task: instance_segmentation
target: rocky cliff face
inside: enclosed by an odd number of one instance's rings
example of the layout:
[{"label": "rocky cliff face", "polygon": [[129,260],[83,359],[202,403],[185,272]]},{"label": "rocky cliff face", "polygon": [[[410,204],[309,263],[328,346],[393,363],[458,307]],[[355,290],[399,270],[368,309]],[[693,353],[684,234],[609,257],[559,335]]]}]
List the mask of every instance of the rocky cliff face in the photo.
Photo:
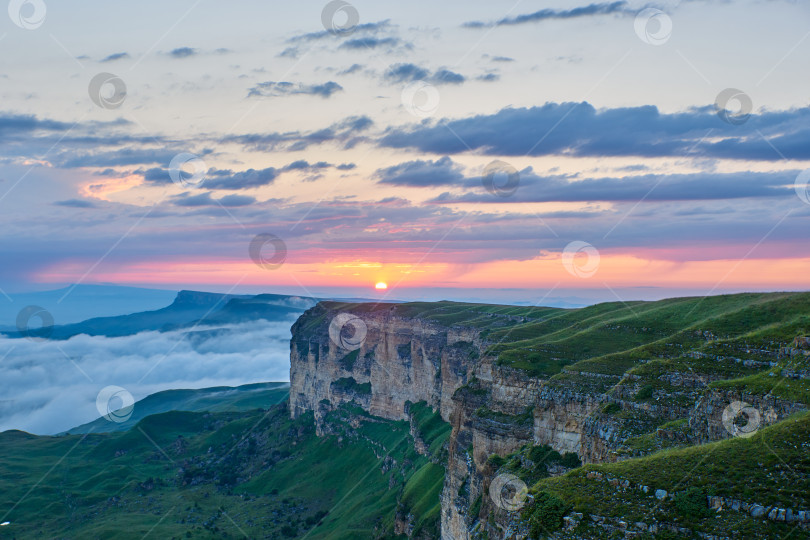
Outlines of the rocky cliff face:
[{"label": "rocky cliff face", "polygon": [[[636,377],[582,372],[565,372],[553,381],[496,363],[484,353],[490,344],[475,325],[459,326],[409,314],[393,305],[369,305],[322,303],[306,312],[292,328],[290,412],[294,418],[312,409],[322,432],[325,413],[352,400],[371,414],[393,420],[408,419],[408,403],[425,402],[453,426],[448,447],[441,516],[442,538],[462,540],[485,534],[490,538],[509,538],[517,532],[515,518],[492,504],[489,490],[495,468],[488,461],[493,454],[503,456],[529,443],[549,446],[560,453],[575,452],[585,464],[623,459],[616,451],[634,430],[644,430],[651,417],[657,421],[689,418],[689,432],[659,429],[662,439],[706,441],[730,436],[721,416],[731,401],[744,401],[769,413],[761,421],[770,424],[803,407],[770,397],[767,403],[752,396],[735,396],[706,391],[708,380],[684,374],[678,381],[662,381],[671,387],[670,394],[654,393],[646,403],[635,398],[642,387]],[[407,533],[407,520],[398,520],[398,529]]]}]

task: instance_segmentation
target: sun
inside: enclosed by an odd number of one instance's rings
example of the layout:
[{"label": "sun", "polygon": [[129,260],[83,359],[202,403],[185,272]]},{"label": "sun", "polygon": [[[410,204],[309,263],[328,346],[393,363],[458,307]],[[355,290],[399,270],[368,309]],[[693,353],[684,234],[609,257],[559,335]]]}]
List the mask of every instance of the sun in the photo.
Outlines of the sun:
[{"label": "sun", "polygon": [[378,282],[375,284],[375,288],[379,290],[384,290],[388,288],[388,287],[387,283],[383,282]]}]

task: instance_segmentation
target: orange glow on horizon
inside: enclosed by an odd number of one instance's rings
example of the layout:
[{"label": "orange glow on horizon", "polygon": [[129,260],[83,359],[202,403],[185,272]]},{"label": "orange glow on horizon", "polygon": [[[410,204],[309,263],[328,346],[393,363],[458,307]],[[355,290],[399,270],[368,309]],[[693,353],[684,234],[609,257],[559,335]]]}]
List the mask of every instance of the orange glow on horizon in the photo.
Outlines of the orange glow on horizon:
[{"label": "orange glow on horizon", "polygon": [[[100,264],[86,281],[128,284],[154,284],[187,286],[224,285],[298,286],[304,289],[312,287],[366,287],[373,282],[376,290],[385,290],[390,282],[398,288],[438,287],[461,288],[576,288],[587,289],[611,287],[693,287],[710,289],[716,286],[741,288],[780,287],[791,290],[810,288],[807,271],[810,266],[810,258],[721,259],[697,261],[675,261],[633,254],[603,253],[595,271],[586,277],[574,275],[566,270],[559,254],[546,254],[530,260],[508,260],[471,264],[456,264],[449,262],[434,262],[420,264],[401,262],[371,263],[346,260],[317,263],[294,263],[289,261],[276,270],[265,270],[249,262],[233,260],[198,260],[146,261],[127,265],[108,262]],[[42,283],[74,283],[82,279],[93,261],[61,262],[39,273],[35,279]],[[386,273],[386,281],[378,279],[383,265]]]}]

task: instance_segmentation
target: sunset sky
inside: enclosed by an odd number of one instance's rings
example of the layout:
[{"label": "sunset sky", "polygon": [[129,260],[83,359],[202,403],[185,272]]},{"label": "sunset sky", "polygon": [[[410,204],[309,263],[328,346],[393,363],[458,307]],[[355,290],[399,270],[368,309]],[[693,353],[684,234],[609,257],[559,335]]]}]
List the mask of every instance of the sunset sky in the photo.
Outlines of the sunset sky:
[{"label": "sunset sky", "polygon": [[[791,0],[631,2],[514,1],[393,2],[141,1],[109,7],[108,1],[56,2],[13,2],[0,25],[0,221],[0,290],[9,292],[56,288],[72,283],[112,283],[169,288],[406,298],[426,296],[530,302],[567,296],[608,300],[747,290],[808,290],[810,281],[810,133],[810,3]],[[257,235],[273,239],[256,257],[249,254]],[[733,95],[725,110],[715,102]]]}]

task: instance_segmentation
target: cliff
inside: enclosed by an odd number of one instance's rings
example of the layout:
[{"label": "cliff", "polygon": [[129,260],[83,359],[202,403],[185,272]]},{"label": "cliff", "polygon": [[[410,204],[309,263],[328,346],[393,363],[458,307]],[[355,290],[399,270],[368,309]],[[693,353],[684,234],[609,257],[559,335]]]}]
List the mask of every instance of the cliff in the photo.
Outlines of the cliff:
[{"label": "cliff", "polygon": [[[452,427],[444,458],[445,478],[441,496],[441,538],[450,539],[523,537],[528,532],[528,517],[492,495],[507,470],[518,472],[516,484],[561,475],[583,463],[615,463],[667,448],[682,447],[741,435],[735,424],[754,432],[806,409],[807,338],[796,337],[795,314],[808,306],[808,295],[734,295],[721,300],[682,299],[633,305],[609,304],[578,310],[450,303],[376,304],[347,304],[323,302],[306,312],[292,327],[290,408],[293,418],[313,410],[318,433],[328,432],[326,415],[351,401],[372,415],[391,420],[411,420],[408,404],[424,402]],[[538,461],[537,447],[556,457]],[[406,523],[398,515],[399,531],[407,533]],[[756,330],[769,327],[762,336]]]}]

